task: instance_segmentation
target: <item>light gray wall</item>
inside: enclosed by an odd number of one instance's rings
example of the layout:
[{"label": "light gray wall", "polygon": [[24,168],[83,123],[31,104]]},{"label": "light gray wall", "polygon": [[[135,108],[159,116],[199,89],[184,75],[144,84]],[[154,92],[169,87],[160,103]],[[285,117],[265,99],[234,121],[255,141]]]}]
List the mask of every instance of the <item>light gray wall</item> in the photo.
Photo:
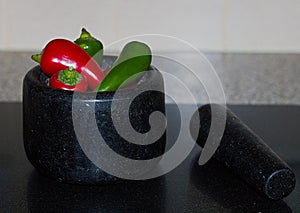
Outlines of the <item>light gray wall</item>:
[{"label": "light gray wall", "polygon": [[[190,43],[198,49],[206,51],[278,52],[300,52],[300,0],[215,0],[211,1],[201,0],[153,0],[149,1],[131,0],[111,0],[107,1],[101,0],[51,0],[46,1],[30,0],[23,1],[15,0],[0,0],[0,50],[39,50],[51,39],[58,37],[73,39],[77,37],[83,25],[106,44],[131,35],[150,33],[163,34],[177,37]],[[160,46],[163,51],[172,47],[165,47],[162,42]]]}]

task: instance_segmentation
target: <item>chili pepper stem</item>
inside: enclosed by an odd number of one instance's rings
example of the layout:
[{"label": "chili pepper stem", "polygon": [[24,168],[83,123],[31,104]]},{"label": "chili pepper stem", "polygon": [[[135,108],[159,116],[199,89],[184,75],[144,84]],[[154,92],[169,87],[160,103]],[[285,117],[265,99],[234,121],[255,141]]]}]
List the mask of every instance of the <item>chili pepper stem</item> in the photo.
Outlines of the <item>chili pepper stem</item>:
[{"label": "chili pepper stem", "polygon": [[41,53],[39,54],[35,54],[31,56],[31,59],[38,63],[40,63],[41,59]]},{"label": "chili pepper stem", "polygon": [[68,67],[67,69],[60,71],[59,75],[58,76],[58,80],[69,86],[73,86],[80,82],[82,78],[81,74],[76,71],[73,67]]},{"label": "chili pepper stem", "polygon": [[91,34],[84,28],[82,28],[80,38],[84,39],[87,38],[92,38]]}]

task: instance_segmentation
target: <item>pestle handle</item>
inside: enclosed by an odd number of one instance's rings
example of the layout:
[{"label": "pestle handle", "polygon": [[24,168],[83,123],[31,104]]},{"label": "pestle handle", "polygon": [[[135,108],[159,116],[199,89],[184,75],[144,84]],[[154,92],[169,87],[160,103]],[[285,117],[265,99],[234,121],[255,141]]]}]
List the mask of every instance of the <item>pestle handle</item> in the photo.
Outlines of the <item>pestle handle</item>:
[{"label": "pestle handle", "polygon": [[[295,175],[288,165],[257,135],[247,126],[232,112],[228,109],[226,109],[226,124],[223,136],[220,144],[213,157],[228,167],[243,180],[251,186],[271,199],[278,200],[288,196],[294,189],[296,182]],[[201,125],[197,139],[197,143],[203,148],[210,129],[211,117],[211,105],[207,104],[198,109]],[[219,105],[213,104],[214,110],[224,111],[224,107]]]}]

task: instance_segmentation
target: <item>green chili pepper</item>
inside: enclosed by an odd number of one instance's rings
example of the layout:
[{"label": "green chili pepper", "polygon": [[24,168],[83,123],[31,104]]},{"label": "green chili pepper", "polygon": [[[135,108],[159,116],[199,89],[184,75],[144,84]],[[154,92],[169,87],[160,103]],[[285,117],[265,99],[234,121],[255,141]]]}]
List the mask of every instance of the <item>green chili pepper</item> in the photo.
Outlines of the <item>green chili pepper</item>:
[{"label": "green chili pepper", "polygon": [[141,72],[148,70],[151,63],[152,57],[150,48],[145,44],[137,41],[133,41],[126,44],[122,50],[119,56],[108,73],[96,89],[96,91],[116,91],[124,82],[129,83],[133,81],[132,76]]},{"label": "green chili pepper", "polygon": [[95,38],[84,28],[82,28],[82,31],[80,37],[74,41],[74,42],[82,48],[100,65],[101,65],[103,56],[103,45],[100,41]]}]

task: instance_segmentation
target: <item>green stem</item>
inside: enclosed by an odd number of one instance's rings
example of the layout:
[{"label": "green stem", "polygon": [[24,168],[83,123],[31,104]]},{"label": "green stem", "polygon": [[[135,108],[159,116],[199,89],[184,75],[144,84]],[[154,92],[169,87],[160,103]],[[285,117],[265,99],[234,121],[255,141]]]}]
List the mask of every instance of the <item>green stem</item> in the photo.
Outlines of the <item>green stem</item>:
[{"label": "green stem", "polygon": [[83,27],[81,33],[80,38],[84,39],[88,38],[92,38],[91,34],[84,28]]},{"label": "green stem", "polygon": [[39,54],[35,54],[31,56],[31,59],[38,63],[40,63],[42,54],[41,53]]},{"label": "green stem", "polygon": [[73,67],[68,67],[67,69],[60,71],[59,75],[58,76],[58,80],[65,84],[66,85],[70,86],[74,86],[79,83],[82,79],[82,78],[81,74],[76,71]]}]

